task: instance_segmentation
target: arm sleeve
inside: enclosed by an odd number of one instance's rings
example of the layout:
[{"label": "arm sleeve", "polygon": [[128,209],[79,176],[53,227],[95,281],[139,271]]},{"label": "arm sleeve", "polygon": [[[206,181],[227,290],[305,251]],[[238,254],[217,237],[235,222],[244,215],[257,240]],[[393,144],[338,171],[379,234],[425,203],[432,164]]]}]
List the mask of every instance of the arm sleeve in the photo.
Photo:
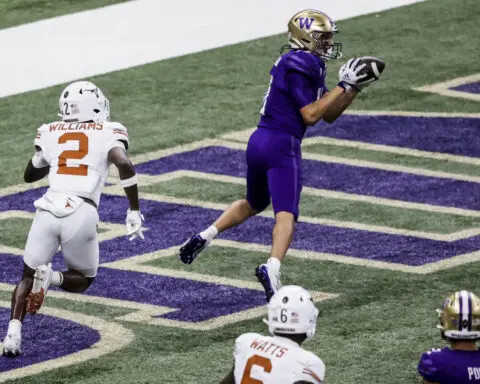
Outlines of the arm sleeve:
[{"label": "arm sleeve", "polygon": [[300,109],[309,104],[317,100],[317,91],[312,86],[310,79],[302,73],[291,71],[286,72],[286,82],[290,93],[298,109]]},{"label": "arm sleeve", "polygon": [[418,371],[421,376],[427,381],[432,382],[440,382],[441,374],[435,361],[435,352],[429,352],[423,353],[421,357],[420,361],[418,365]]}]

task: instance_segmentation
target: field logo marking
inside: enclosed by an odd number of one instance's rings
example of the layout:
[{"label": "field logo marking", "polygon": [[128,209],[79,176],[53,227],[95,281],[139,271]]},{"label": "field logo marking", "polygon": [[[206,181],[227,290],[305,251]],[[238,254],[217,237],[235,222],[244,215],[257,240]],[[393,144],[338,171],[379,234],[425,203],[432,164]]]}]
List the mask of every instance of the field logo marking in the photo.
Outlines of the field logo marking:
[{"label": "field logo marking", "polygon": [[[480,101],[480,78],[480,73],[451,80],[414,88],[417,91],[435,93],[444,96],[459,98],[476,101]],[[473,88],[475,87],[475,92],[469,91],[469,85]]]},{"label": "field logo marking", "polygon": [[[100,318],[62,309],[50,307],[43,308],[41,314],[79,324],[84,327],[96,331],[99,335],[99,340],[95,343],[85,349],[56,358],[38,363],[31,363],[26,366],[0,372],[0,382],[26,377],[62,367],[74,365],[91,360],[121,349],[128,345],[134,338],[133,333],[118,323],[106,321]],[[4,301],[0,301],[0,308],[10,308],[10,302]],[[16,360],[8,360],[4,357],[0,357],[4,364],[12,364]],[[49,347],[54,350],[61,350],[62,346],[52,345]],[[35,357],[26,355],[16,359],[27,359]],[[56,339],[52,339],[52,343],[57,343]],[[53,333],[53,329],[45,331]],[[36,316],[35,321],[41,320]],[[36,341],[40,344],[40,339]],[[24,344],[28,341],[24,340]]]}]

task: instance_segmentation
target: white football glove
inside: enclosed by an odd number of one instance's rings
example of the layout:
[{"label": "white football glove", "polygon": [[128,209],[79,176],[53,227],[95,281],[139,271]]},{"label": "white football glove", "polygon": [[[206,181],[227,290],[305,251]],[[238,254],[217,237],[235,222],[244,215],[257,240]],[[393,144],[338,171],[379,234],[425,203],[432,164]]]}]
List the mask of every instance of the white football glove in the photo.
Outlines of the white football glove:
[{"label": "white football glove", "polygon": [[133,211],[128,208],[126,218],[127,236],[131,236],[129,238],[130,242],[138,236],[143,240],[144,238],[142,225],[144,218],[140,211]]},{"label": "white football glove", "polygon": [[342,83],[347,84],[358,89],[359,90],[363,88],[369,84],[364,85],[356,84],[363,78],[367,77],[366,73],[360,75],[359,73],[362,69],[366,67],[366,64],[358,65],[361,58],[352,58],[345,64],[340,67],[339,74],[339,82]]}]

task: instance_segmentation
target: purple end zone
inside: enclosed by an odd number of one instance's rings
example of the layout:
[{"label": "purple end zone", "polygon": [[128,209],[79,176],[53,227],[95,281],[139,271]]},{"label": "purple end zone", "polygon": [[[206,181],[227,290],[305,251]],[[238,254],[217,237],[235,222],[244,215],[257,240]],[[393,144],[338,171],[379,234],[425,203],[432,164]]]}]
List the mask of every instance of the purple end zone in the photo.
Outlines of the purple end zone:
[{"label": "purple end zone", "polygon": [[[480,245],[478,236],[453,242],[446,242],[357,230],[304,223],[299,223],[291,248],[344,255],[367,259],[414,265],[419,265],[478,250]],[[182,243],[191,234],[209,225],[221,213],[215,210],[144,200],[141,205],[146,218],[146,225],[150,228],[144,241],[130,242],[124,237],[102,242],[100,246],[102,262],[112,261],[178,245]],[[261,217],[254,217],[240,227],[224,233],[221,238],[232,240],[270,245],[273,219]],[[104,195],[99,214],[103,221],[118,223],[124,223],[126,203],[123,197]],[[18,209],[14,206],[10,209]]]},{"label": "purple end zone", "polygon": [[[371,196],[421,203],[468,209],[479,209],[480,184],[471,182],[423,176],[397,172],[309,160],[303,160],[303,186]],[[240,177],[244,177],[246,173],[245,152],[223,147],[206,147],[200,149],[174,155],[140,164],[136,166],[137,172],[156,175],[179,170],[191,170]]]},{"label": "purple end zone", "polygon": [[[0,356],[0,372],[4,372],[15,369],[20,368],[54,359],[89,348],[100,340],[100,334],[95,330],[72,321],[39,314],[34,316],[27,316],[22,329],[22,355],[16,358],[9,358]],[[10,315],[10,309],[0,308],[0,321],[2,338],[6,333]]]},{"label": "purple end zone", "polygon": [[473,83],[464,84],[456,87],[450,88],[453,90],[470,93],[476,94],[480,94],[480,82],[471,82]]},{"label": "purple end zone", "polygon": [[359,141],[369,143],[396,146],[434,152],[475,157],[480,157],[480,118],[465,118],[457,117],[453,118],[435,117],[374,116],[343,115],[333,124],[320,123],[307,131],[307,137],[323,136],[341,139]]},{"label": "purple end zone", "polygon": [[[107,268],[100,268],[96,279],[85,294],[90,295],[168,307],[178,309],[159,317],[189,322],[199,322],[265,305],[265,295],[262,291],[223,285],[137,272],[118,270]],[[11,284],[16,284],[21,275],[22,261],[18,256],[0,254],[0,263],[3,267],[0,273],[0,281]],[[65,270],[59,254],[53,262],[53,268],[57,270]],[[107,247],[121,246],[122,242],[116,245],[111,240]],[[143,253],[140,241],[138,244],[137,253]],[[108,255],[108,251],[101,249],[101,256]]]}]

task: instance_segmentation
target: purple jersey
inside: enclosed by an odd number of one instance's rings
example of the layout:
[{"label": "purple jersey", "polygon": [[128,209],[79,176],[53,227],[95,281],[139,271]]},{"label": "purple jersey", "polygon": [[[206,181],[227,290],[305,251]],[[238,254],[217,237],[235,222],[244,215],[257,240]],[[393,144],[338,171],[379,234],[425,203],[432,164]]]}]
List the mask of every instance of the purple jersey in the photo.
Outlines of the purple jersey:
[{"label": "purple jersey", "polygon": [[418,371],[425,380],[430,382],[442,384],[455,384],[480,383],[480,350],[472,351],[453,350],[448,347],[443,349],[434,349],[422,354],[418,367]]},{"label": "purple jersey", "polygon": [[325,84],[326,66],[323,60],[306,51],[292,50],[279,58],[271,70],[271,82],[264,99],[259,127],[280,131],[292,135],[301,140],[305,134],[306,126],[300,113],[300,109],[320,98],[328,90]]}]

